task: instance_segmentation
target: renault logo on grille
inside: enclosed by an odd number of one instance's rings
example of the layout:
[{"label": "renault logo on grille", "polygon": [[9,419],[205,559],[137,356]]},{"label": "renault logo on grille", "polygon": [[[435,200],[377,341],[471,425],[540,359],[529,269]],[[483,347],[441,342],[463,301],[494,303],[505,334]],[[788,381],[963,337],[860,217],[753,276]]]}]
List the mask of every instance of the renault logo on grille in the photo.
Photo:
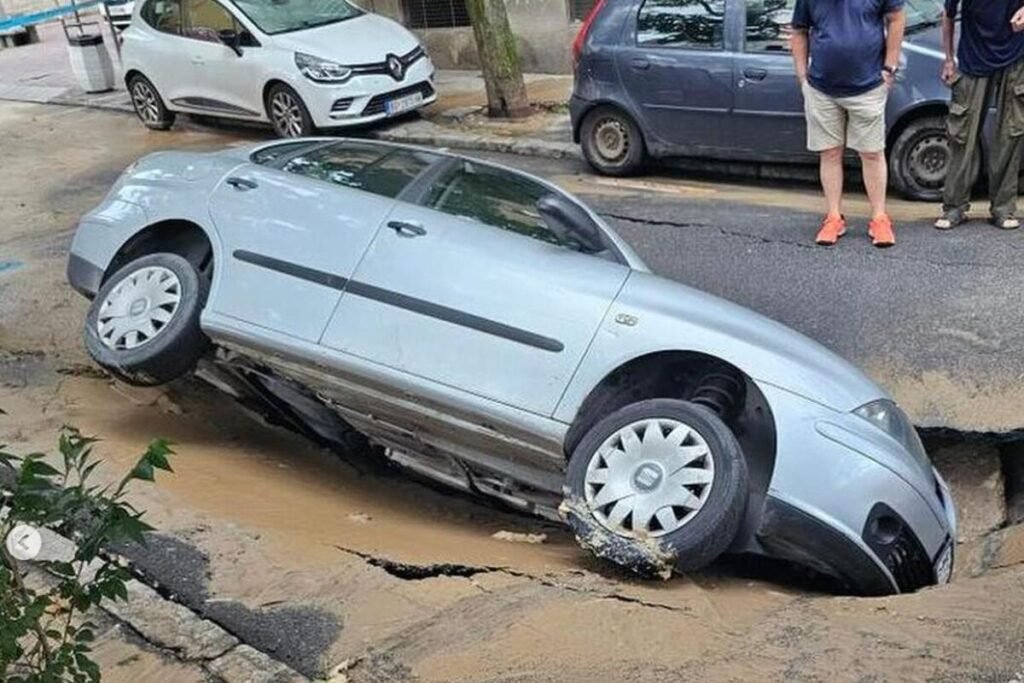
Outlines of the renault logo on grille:
[{"label": "renault logo on grille", "polygon": [[402,62],[397,56],[391,54],[386,57],[386,64],[388,71],[396,81],[401,81],[404,77],[405,67]]}]

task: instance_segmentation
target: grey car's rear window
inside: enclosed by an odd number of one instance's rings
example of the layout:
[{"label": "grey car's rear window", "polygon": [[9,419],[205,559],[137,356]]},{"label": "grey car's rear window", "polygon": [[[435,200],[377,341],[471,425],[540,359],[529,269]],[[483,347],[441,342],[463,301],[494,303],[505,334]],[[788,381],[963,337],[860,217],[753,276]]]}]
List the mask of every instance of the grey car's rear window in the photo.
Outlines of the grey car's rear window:
[{"label": "grey car's rear window", "polygon": [[346,141],[340,143],[318,147],[289,159],[282,167],[287,172],[389,197],[396,197],[425,169],[440,157],[423,151],[395,148],[369,143]]}]

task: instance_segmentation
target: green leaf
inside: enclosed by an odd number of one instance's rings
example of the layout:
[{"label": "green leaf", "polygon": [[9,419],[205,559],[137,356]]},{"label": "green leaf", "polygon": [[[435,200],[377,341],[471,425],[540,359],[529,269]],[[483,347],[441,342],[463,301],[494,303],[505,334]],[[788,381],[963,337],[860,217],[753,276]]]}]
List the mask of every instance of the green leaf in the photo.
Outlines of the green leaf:
[{"label": "green leaf", "polygon": [[128,478],[149,481],[155,481],[153,466],[145,456],[141,459],[140,459],[131,472]]}]

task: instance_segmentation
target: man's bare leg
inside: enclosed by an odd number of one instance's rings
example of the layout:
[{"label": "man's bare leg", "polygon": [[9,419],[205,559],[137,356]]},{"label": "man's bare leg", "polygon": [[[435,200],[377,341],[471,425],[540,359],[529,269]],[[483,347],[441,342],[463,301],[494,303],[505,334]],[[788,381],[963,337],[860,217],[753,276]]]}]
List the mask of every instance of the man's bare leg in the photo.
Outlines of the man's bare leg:
[{"label": "man's bare leg", "polygon": [[841,215],[844,176],[843,161],[843,147],[831,148],[820,153],[820,178],[826,201],[827,209],[827,216],[836,217]]},{"label": "man's bare leg", "polygon": [[880,218],[886,215],[886,198],[888,177],[886,160],[883,152],[860,152],[860,157],[862,162],[863,180],[871,207],[872,219]]}]

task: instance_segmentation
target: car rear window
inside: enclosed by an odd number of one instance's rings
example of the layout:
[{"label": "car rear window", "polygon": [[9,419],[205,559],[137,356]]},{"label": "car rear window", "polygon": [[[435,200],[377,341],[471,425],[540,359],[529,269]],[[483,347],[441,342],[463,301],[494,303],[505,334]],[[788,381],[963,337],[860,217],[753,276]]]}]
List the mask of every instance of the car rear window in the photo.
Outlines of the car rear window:
[{"label": "car rear window", "polygon": [[316,141],[303,140],[305,141],[296,141],[274,144],[257,150],[251,154],[250,159],[253,163],[263,165],[268,164],[283,157],[300,152],[301,150],[323,143]]},{"label": "car rear window", "polygon": [[390,147],[368,143],[346,142],[316,148],[289,159],[282,168],[288,172],[392,198],[396,197],[425,169],[437,160],[438,156],[427,152]]}]

